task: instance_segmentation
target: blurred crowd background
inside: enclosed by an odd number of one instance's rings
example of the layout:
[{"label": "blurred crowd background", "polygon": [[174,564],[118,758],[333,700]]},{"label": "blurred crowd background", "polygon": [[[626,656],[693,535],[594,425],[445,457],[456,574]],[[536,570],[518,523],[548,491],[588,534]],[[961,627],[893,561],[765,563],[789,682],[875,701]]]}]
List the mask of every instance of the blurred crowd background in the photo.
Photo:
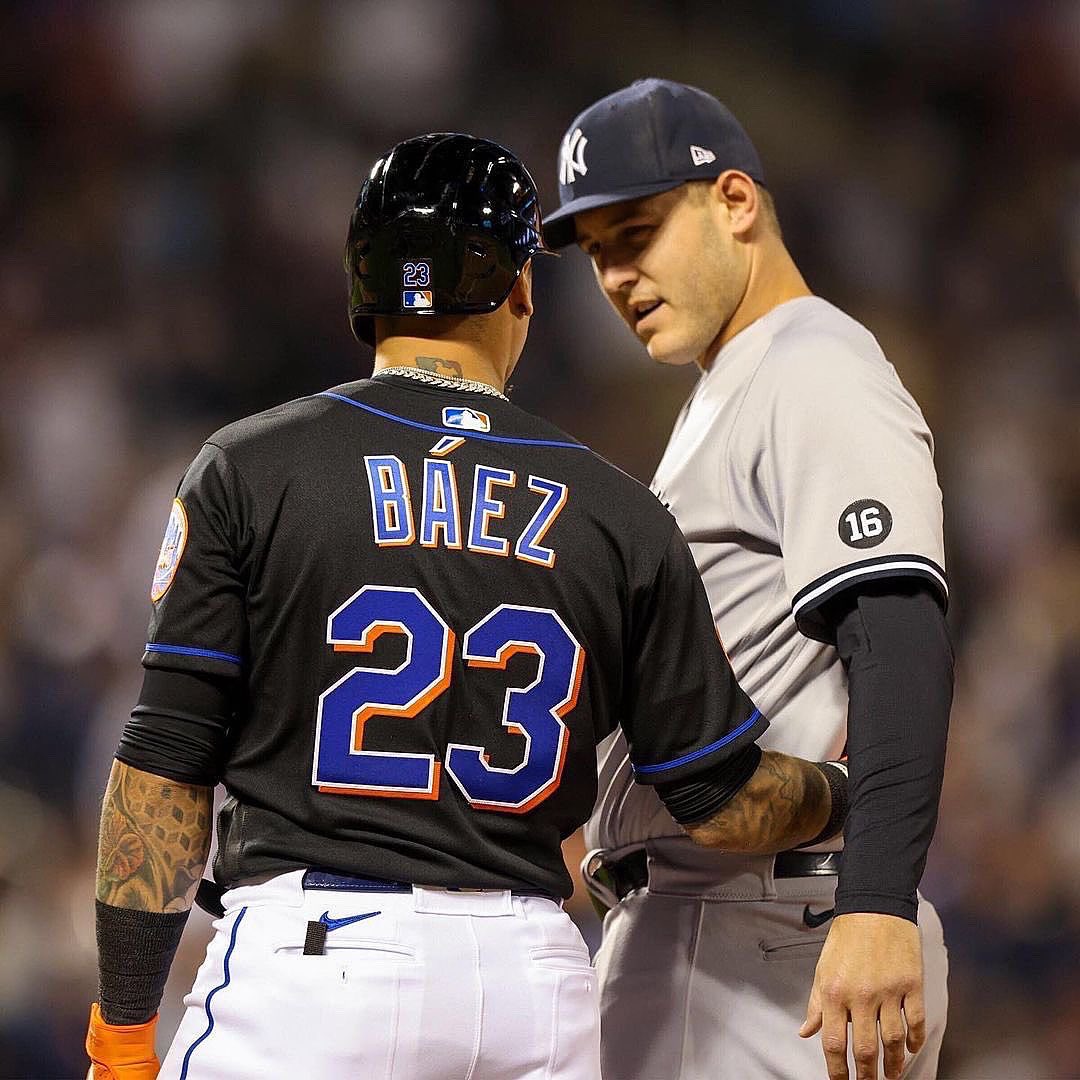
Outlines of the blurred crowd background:
[{"label": "blurred crowd background", "polygon": [[[524,157],[553,205],[556,150],[568,121],[590,101],[644,74],[678,78],[718,94],[741,118],[760,149],[788,243],[813,288],[872,328],[933,427],[944,496],[958,681],[942,816],[923,887],[943,916],[951,958],[951,1008],[942,1077],[1080,1077],[1080,5],[1033,0],[783,0],[756,2],[521,0],[8,0],[0,15],[0,1076],[81,1076],[85,1012],[95,993],[92,904],[97,809],[117,737],[138,692],[150,578],[175,483],[205,436],[225,421],[368,373],[371,355],[348,336],[341,252],[352,201],[371,162],[392,142],[428,130],[467,130],[503,141]],[[595,291],[583,256],[574,252],[538,266],[539,313],[514,386],[517,403],[545,415],[646,481],[694,374],[655,368]],[[196,913],[175,968],[160,1029],[164,1046],[208,933],[208,918]],[[599,930],[579,887],[573,910],[594,942]]]}]

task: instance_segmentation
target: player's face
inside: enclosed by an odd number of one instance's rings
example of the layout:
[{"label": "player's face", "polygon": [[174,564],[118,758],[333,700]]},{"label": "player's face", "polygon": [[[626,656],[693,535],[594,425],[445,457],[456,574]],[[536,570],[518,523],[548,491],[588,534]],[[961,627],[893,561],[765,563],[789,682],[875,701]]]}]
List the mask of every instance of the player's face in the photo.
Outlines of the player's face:
[{"label": "player's face", "polygon": [[575,221],[579,246],[590,256],[599,285],[615,308],[657,362],[674,365],[708,361],[713,354],[714,344],[743,296],[750,271],[746,251],[723,226],[723,218],[706,184],[694,191],[688,184],[670,191],[577,214]]}]

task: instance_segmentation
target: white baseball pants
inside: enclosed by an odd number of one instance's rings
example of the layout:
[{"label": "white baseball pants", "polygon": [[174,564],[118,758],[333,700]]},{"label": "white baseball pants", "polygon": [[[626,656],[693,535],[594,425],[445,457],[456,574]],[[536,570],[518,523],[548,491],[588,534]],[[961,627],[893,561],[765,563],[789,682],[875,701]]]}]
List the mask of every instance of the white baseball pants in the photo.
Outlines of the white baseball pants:
[{"label": "white baseball pants", "polygon": [[[226,892],[225,909],[185,1005],[186,1011],[160,1072],[160,1080],[243,1080],[274,1077],[323,1077],[341,1080],[600,1080],[598,995],[586,945],[569,917],[551,900],[496,891],[464,892],[415,887],[410,894],[303,889],[300,870]],[[327,925],[324,955],[303,955],[308,922],[321,920]]]}]

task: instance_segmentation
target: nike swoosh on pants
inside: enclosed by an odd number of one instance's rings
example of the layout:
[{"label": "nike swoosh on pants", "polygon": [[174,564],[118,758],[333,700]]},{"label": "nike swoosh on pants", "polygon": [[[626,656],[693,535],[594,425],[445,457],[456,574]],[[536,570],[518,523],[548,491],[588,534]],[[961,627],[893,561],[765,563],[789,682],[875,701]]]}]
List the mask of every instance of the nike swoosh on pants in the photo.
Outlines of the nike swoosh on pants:
[{"label": "nike swoosh on pants", "polygon": [[327,932],[335,930],[351,924],[371,918],[381,914],[379,911],[370,912],[354,916],[333,919],[329,917],[329,912],[325,911],[319,920],[322,923],[327,927]]},{"label": "nike swoosh on pants", "polygon": [[813,913],[808,905],[804,906],[803,918],[804,924],[810,928],[818,928],[834,916],[835,908],[827,909],[819,913]]}]

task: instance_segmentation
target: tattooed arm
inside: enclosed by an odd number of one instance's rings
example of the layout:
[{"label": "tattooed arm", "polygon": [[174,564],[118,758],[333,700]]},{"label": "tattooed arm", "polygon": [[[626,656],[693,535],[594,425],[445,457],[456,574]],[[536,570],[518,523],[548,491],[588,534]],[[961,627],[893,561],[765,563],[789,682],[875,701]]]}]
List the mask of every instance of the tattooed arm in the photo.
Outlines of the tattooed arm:
[{"label": "tattooed arm", "polygon": [[690,837],[699,844],[733,852],[766,854],[787,850],[817,838],[829,822],[833,807],[830,785],[820,768],[811,762],[774,751],[764,751],[756,771],[735,796],[710,818],[683,826]]},{"label": "tattooed arm", "polygon": [[99,987],[98,1000],[92,1007],[86,1044],[94,1079],[121,1075],[134,1080],[154,1080],[159,1064],[153,1048],[158,1005],[206,862],[211,836],[212,787],[182,783],[114,761],[103,803],[99,837],[96,915]]},{"label": "tattooed arm", "polygon": [[184,912],[191,908],[209,851],[212,817],[212,788],[181,783],[114,761],[103,803],[99,836],[97,883],[97,900],[114,907],[151,912]]}]

